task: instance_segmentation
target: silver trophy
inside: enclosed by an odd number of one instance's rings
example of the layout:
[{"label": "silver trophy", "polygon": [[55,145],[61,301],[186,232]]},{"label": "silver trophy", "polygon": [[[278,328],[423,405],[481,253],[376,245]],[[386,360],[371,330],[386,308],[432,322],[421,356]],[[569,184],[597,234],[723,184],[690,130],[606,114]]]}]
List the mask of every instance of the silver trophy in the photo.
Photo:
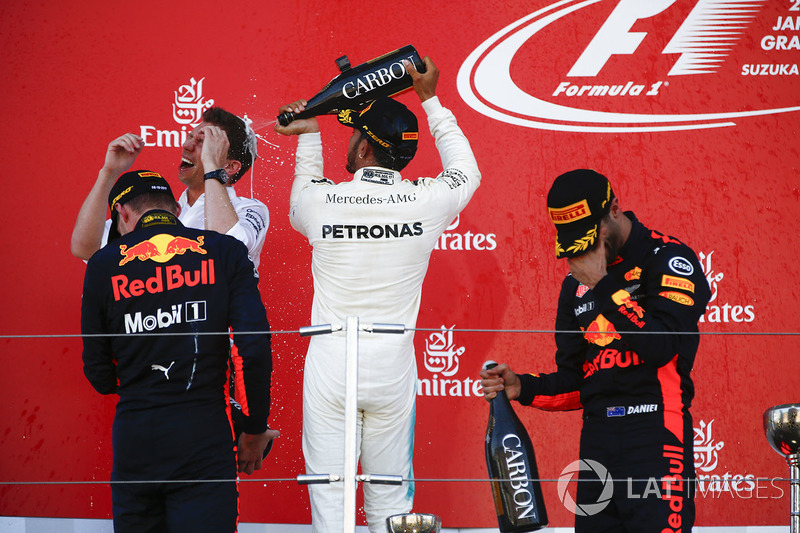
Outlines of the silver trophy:
[{"label": "silver trophy", "polygon": [[390,516],[386,519],[387,531],[391,533],[435,533],[440,531],[441,527],[441,520],[437,515],[420,513],[409,513],[405,514],[399,514]]},{"label": "silver trophy", "polygon": [[790,493],[791,506],[790,521],[790,533],[800,533],[800,403],[775,406],[767,410],[763,416],[764,429],[768,440],[773,449],[785,457],[790,467],[791,488]]}]

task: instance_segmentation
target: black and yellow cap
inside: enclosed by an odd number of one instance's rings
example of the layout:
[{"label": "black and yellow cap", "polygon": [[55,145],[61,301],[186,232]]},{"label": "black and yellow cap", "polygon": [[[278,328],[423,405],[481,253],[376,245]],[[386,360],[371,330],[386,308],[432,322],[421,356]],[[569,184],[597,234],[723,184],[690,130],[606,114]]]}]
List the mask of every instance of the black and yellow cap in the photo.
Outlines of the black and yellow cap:
[{"label": "black and yellow cap", "polygon": [[614,194],[608,179],[597,171],[586,169],[578,169],[562,174],[556,178],[547,196],[548,216],[557,229],[555,248],[557,258],[574,257],[587,252],[593,248],[599,235],[600,220],[609,212]]},{"label": "black and yellow cap", "polygon": [[419,130],[417,118],[405,105],[387,97],[382,97],[374,100],[361,110],[349,109],[340,111],[337,118],[341,124],[361,130],[372,145],[400,163],[399,167],[404,167],[415,156],[419,135]]},{"label": "black and yellow cap", "polygon": [[117,226],[117,212],[114,206],[119,203],[123,205],[134,198],[143,194],[155,192],[164,193],[168,193],[174,198],[170,185],[163,177],[160,173],[148,170],[137,170],[124,173],[117,179],[109,194],[108,203],[111,213],[111,219],[112,221],[109,236],[109,242],[119,237]]}]

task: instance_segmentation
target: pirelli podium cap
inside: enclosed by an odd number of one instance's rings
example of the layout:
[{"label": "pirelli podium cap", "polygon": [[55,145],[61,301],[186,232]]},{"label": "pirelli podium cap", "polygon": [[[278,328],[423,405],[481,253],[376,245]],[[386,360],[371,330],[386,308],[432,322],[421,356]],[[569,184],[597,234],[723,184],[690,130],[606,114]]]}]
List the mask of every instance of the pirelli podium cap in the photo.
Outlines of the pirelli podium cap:
[{"label": "pirelli podium cap", "polygon": [[419,137],[419,130],[417,118],[405,105],[387,97],[382,97],[375,100],[362,109],[358,110],[350,109],[340,111],[337,118],[341,124],[361,130],[373,146],[387,154],[398,163],[399,168],[405,167],[415,155]]},{"label": "pirelli podium cap", "polygon": [[606,177],[596,171],[587,169],[578,169],[562,174],[556,178],[547,196],[547,204],[549,217],[556,227],[557,234],[555,248],[557,258],[574,257],[587,252],[593,248],[599,235],[599,226],[602,219],[609,211],[614,194],[610,183]]},{"label": "pirelli podium cap", "polygon": [[134,198],[141,195],[153,192],[168,193],[174,198],[171,188],[166,180],[160,173],[148,170],[137,170],[124,173],[117,179],[109,194],[108,202],[111,213],[111,226],[108,241],[110,242],[120,236],[117,227],[117,220],[118,214],[114,207],[118,203],[123,205]]}]

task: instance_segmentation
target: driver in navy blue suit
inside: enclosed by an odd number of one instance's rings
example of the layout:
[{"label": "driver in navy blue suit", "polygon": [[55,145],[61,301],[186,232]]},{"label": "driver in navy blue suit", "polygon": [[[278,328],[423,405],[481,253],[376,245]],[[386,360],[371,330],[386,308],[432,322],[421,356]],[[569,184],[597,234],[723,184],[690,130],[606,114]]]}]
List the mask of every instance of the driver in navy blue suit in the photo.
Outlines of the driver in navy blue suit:
[{"label": "driver in navy blue suit", "polygon": [[[261,468],[265,447],[279,432],[267,429],[272,369],[269,326],[257,284],[258,279],[244,245],[232,237],[211,231],[186,228],[177,218],[180,209],[167,182],[156,172],[142,170],[123,173],[112,189],[108,199],[114,225],[120,236],[94,254],[87,264],[81,313],[84,373],[98,393],[119,395],[113,427],[112,507],[115,533],[183,531],[216,533],[236,531],[238,520],[237,470],[249,474]],[[229,327],[233,332],[239,359],[236,365],[246,393],[239,400],[243,415],[241,436],[234,442],[228,393]]]}]

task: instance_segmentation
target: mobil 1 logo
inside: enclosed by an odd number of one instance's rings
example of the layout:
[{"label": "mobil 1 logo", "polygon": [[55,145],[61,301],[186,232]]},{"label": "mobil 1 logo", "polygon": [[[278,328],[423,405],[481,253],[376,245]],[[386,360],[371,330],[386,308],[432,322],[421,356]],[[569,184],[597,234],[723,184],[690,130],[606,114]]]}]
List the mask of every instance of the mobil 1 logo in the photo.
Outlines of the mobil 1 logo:
[{"label": "mobil 1 logo", "polygon": [[206,320],[206,301],[190,301],[183,304],[177,304],[173,305],[169,308],[159,308],[150,314],[145,314],[140,311],[133,313],[127,313],[123,316],[126,334],[149,332],[159,329],[167,329],[177,324],[204,321]]}]

